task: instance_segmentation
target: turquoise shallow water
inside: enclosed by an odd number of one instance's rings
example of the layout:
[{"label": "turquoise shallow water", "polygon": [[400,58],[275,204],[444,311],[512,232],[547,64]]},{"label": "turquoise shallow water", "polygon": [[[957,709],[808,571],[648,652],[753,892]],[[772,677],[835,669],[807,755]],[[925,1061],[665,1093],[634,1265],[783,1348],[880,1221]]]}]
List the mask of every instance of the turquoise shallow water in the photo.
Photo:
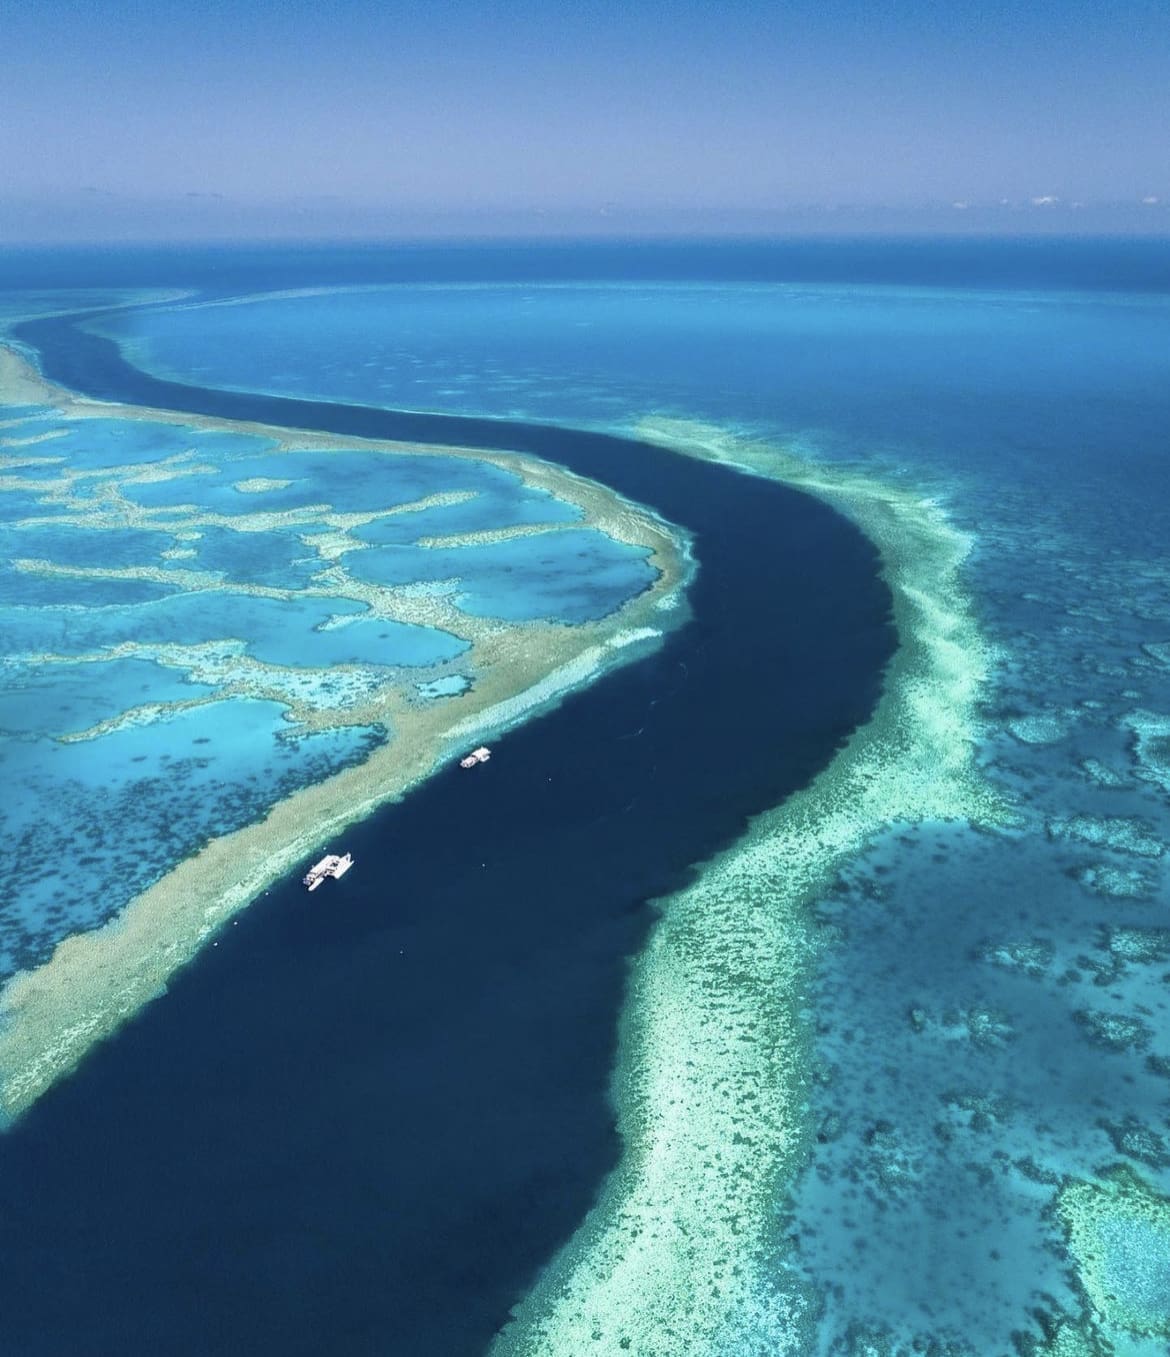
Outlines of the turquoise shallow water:
[{"label": "turquoise shallow water", "polygon": [[147,659],[112,659],[91,663],[78,664],[60,663],[39,671],[9,663],[3,670],[2,715],[6,735],[34,735],[48,730],[60,735],[83,732],[131,704],[172,703],[214,694],[214,687],[182,678],[176,671]]},{"label": "turquoise shallow water", "polygon": [[[79,655],[129,643],[142,646],[193,645],[238,639],[257,660],[270,664],[314,667],[341,664],[424,665],[448,659],[466,649],[466,643],[447,633],[379,618],[363,617],[364,606],[350,599],[313,596],[280,600],[234,593],[190,591],[145,602],[131,610],[111,605],[70,609],[18,606],[0,612],[8,645],[17,653]],[[335,619],[345,623],[321,629]]]},{"label": "turquoise shallow water", "polygon": [[[472,614],[522,620],[555,616],[574,623],[609,614],[629,595],[632,564],[629,548],[593,531],[576,529],[552,535],[531,536],[489,545],[447,549],[390,545],[368,549],[355,558],[354,570],[359,577],[385,584],[461,578],[462,607]],[[647,588],[654,578],[653,568],[643,563],[642,585]]]},{"label": "turquoise shallow water", "polygon": [[113,579],[33,575],[7,564],[0,567],[0,605],[12,604],[23,611],[8,614],[10,645],[19,645],[26,634],[25,624],[30,616],[23,610],[32,607],[66,607],[94,609],[150,602],[170,596],[175,592],[165,584],[147,580]]},{"label": "turquoise shallow water", "polygon": [[161,552],[171,542],[156,532],[132,529],[114,529],[98,533],[77,526],[49,523],[23,523],[18,527],[0,528],[0,551],[6,561],[17,558],[45,559],[86,567],[162,566]]},{"label": "turquoise shallow water", "polygon": [[379,519],[355,530],[355,536],[372,544],[411,544],[424,537],[471,533],[532,523],[569,523],[579,521],[582,513],[577,507],[556,499],[542,491],[526,490],[518,493],[512,484],[494,485],[485,478],[476,497],[459,504],[451,504],[424,510],[405,516]]},{"label": "turquoise shallow water", "polygon": [[5,450],[11,455],[50,459],[55,465],[30,470],[24,474],[35,477],[50,477],[61,467],[83,471],[159,461],[189,453],[198,459],[212,459],[237,452],[275,447],[274,442],[253,436],[197,430],[181,424],[169,425],[153,421],[97,418],[71,425],[65,423],[51,410],[39,418],[32,417],[4,430],[11,445]]},{"label": "turquoise shallow water", "polygon": [[[124,334],[134,359],[163,376],[298,395],[623,428],[651,411],[704,420],[788,441],[812,458],[839,459],[938,495],[976,542],[967,580],[1000,660],[986,697],[980,761],[1020,814],[1017,828],[991,836],[959,825],[891,828],[817,905],[823,949],[816,990],[816,1146],[805,1175],[778,1207],[779,1285],[816,1296],[819,1318],[795,1351],[831,1354],[920,1351],[1008,1355],[1040,1342],[1038,1318],[1080,1317],[1086,1298],[1074,1283],[1052,1206],[1061,1183],[1095,1180],[1105,1164],[1129,1163],[1155,1191],[1170,1192],[1170,1029],[1167,984],[1170,818],[1170,461],[1170,299],[1160,293],[1100,293],[1086,270],[1085,286],[966,289],[949,286],[718,283],[402,288],[143,314],[104,328]],[[1155,1280],[1170,1268],[1166,1236],[1107,1235],[1105,1268],[1131,1267],[1134,1248]],[[1112,1332],[1118,1352],[1163,1352],[1159,1339]]]}]

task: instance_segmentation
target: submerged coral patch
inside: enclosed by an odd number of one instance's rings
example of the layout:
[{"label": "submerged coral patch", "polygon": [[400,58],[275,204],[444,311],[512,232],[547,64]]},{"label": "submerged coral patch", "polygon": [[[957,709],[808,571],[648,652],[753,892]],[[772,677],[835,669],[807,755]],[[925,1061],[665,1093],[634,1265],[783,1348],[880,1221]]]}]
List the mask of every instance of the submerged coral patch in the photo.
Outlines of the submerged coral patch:
[{"label": "submerged coral patch", "polygon": [[1123,926],[1110,929],[1107,934],[1109,952],[1124,961],[1142,964],[1153,964],[1170,960],[1170,929]]},{"label": "submerged coral patch", "polygon": [[1091,1041],[1107,1050],[1119,1052],[1132,1051],[1144,1051],[1151,1043],[1154,1033],[1150,1025],[1141,1018],[1135,1015],[1098,1009],[1080,1009],[1073,1016]]},{"label": "submerged coral patch", "polygon": [[1170,1147],[1165,1136],[1132,1114],[1128,1114],[1118,1120],[1102,1120],[1102,1126],[1117,1152],[1144,1163],[1155,1170],[1170,1168]]},{"label": "submerged coral patch", "polygon": [[1077,869],[1075,877],[1090,892],[1107,897],[1138,900],[1151,898],[1155,889],[1156,879],[1152,873],[1139,867],[1123,867],[1099,861]]},{"label": "submerged coral patch", "polygon": [[1045,745],[1059,742],[1069,733],[1070,722],[1066,714],[1058,712],[1038,712],[1007,721],[1007,729],[1022,743],[1033,745]]},{"label": "submerged coral patch", "polygon": [[1150,822],[1137,817],[1079,815],[1065,817],[1054,817],[1047,822],[1047,832],[1052,839],[1110,849],[1137,857],[1152,858],[1162,856],[1166,846],[1155,834]]},{"label": "submerged coral patch", "polygon": [[1023,942],[997,944],[988,946],[982,954],[982,959],[999,968],[1037,978],[1046,974],[1053,963],[1054,949],[1052,943],[1045,940],[1032,940]]},{"label": "submerged coral patch", "polygon": [[1138,711],[1126,715],[1123,723],[1133,734],[1133,754],[1137,777],[1155,786],[1170,797],[1170,716],[1146,711]]}]

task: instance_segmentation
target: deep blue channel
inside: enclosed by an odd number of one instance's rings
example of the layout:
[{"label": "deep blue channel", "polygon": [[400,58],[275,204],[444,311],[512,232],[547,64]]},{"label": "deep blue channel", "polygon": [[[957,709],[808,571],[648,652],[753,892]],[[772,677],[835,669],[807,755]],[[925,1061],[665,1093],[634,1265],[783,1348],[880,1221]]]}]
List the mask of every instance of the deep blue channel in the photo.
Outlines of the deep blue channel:
[{"label": "deep blue channel", "polygon": [[694,617],[655,654],[615,672],[499,741],[492,764],[471,774],[449,769],[343,836],[358,865],[345,880],[309,897],[294,877],[257,902],[153,1004],[46,1096],[0,1144],[0,1322],[3,1350],[26,1357],[205,1357],[209,1352],[451,1357],[482,1352],[534,1275],[582,1219],[619,1150],[608,1093],[626,967],[654,919],[647,901],[684,885],[696,864],[741,834],[747,817],[805,785],[874,706],[895,639],[874,549],[848,521],[803,494],[619,437],[520,424],[414,414],[215,391],[156,380],[127,365],[114,345],[57,320],[22,327],[51,378],[103,399],[350,434],[535,452],[651,506],[693,533],[700,569],[689,593]]}]

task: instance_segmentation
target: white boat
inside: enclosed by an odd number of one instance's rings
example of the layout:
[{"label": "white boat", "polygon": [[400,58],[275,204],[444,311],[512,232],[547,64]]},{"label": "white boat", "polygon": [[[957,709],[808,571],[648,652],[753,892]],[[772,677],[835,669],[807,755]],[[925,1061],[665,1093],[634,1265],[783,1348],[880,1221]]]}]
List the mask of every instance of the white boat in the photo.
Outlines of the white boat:
[{"label": "white boat", "polygon": [[460,766],[465,769],[469,769],[479,764],[487,763],[491,756],[491,750],[487,747],[481,746],[460,760]]},{"label": "white boat", "polygon": [[347,853],[343,856],[332,854],[326,855],[311,867],[304,877],[303,882],[310,892],[315,891],[328,876],[339,880],[353,865],[352,854]]}]

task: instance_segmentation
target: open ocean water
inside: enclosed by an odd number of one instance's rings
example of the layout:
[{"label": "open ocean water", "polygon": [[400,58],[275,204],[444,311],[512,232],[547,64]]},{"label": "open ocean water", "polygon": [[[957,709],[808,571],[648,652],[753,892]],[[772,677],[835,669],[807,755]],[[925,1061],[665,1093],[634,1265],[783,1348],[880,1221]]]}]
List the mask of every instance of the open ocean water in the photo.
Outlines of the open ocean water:
[{"label": "open ocean water", "polygon": [[[0,1140],[5,1326],[18,1353],[249,1350],[432,1353],[481,1351],[534,1272],[579,1221],[616,1150],[605,1094],[624,966],[651,921],[646,907],[761,809],[806,781],[872,707],[891,641],[873,552],[845,522],[800,495],[624,440],[647,413],[699,420],[873,472],[938,497],[975,542],[965,580],[998,659],[985,696],[980,762],[1017,811],[1014,828],[992,835],[961,825],[891,826],[815,906],[823,945],[814,1001],[817,1141],[806,1169],[775,1209],[790,1274],[818,1298],[818,1354],[1055,1352],[1062,1322],[1135,1357],[1162,1352],[1170,1306],[1170,896],[1165,875],[1170,819],[1170,246],[1158,241],[284,250],[11,256],[0,269],[6,287],[187,287],[247,304],[157,306],[97,318],[90,332],[47,320],[18,331],[62,383],[111,399],[323,428],[539,451],[656,508],[696,534],[695,619],[654,656],[603,680],[502,742],[490,792],[445,773],[350,836],[361,866],[323,912],[290,886],[259,903],[155,1004]],[[1072,1268],[1060,1202],[1095,1231],[1091,1265]]]}]

